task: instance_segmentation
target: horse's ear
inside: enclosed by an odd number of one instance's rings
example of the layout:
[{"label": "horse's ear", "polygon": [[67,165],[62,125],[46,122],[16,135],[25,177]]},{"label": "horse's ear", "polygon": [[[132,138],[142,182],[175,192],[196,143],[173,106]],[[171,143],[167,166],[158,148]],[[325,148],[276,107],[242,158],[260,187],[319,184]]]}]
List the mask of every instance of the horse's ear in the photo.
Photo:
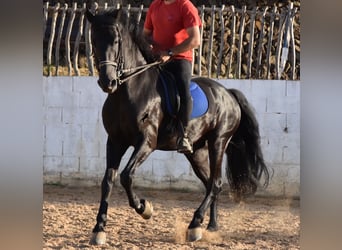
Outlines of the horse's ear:
[{"label": "horse's ear", "polygon": [[122,11],[123,11],[121,4],[116,10],[117,16],[116,14],[116,19],[119,20],[121,20]]},{"label": "horse's ear", "polygon": [[85,13],[86,15],[87,20],[91,23],[93,23],[95,18],[95,14],[94,16],[88,8],[87,8]]},{"label": "horse's ear", "polygon": [[98,4],[92,0],[87,0],[86,7],[86,12],[85,14],[87,19],[90,23],[94,23],[95,19],[95,16],[97,12],[98,6]]},{"label": "horse's ear", "polygon": [[120,6],[117,10],[117,14],[116,18],[117,22],[119,22],[123,24],[124,26],[128,24],[129,18],[128,10],[127,12],[120,4]]}]

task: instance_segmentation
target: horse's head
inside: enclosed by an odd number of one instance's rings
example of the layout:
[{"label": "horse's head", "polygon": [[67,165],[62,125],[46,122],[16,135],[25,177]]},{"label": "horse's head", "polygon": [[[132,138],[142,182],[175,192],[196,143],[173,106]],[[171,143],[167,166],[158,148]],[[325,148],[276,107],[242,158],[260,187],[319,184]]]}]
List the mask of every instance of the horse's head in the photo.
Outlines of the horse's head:
[{"label": "horse's head", "polygon": [[97,67],[99,75],[98,83],[105,93],[113,93],[117,88],[122,60],[122,35],[120,30],[122,25],[120,21],[121,17],[121,10],[116,9],[114,10],[110,10],[99,12],[94,15],[88,10],[86,12],[86,16],[91,25],[91,39],[95,58],[95,63]]}]

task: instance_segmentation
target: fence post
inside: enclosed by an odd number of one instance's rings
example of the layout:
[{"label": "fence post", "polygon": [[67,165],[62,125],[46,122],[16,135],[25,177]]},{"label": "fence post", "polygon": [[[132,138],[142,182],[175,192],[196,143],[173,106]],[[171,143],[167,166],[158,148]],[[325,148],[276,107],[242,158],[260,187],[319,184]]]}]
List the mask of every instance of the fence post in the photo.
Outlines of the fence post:
[{"label": "fence post", "polygon": [[277,8],[278,7],[274,6],[271,13],[270,22],[270,29],[268,37],[267,53],[266,58],[266,64],[267,70],[266,75],[266,79],[270,79],[270,59],[272,44],[273,38],[274,22],[276,15]]},{"label": "fence post", "polygon": [[[236,30],[235,29],[236,23],[235,8],[232,4],[230,7],[232,14],[231,30],[231,34],[229,53],[229,57],[227,69],[227,77],[229,80],[229,74],[231,70],[231,67],[233,56],[235,45],[235,34]],[[233,74],[233,78],[234,76],[236,74]]]},{"label": "fence post", "polygon": [[262,74],[263,70],[263,67],[260,68],[262,59],[262,53],[264,33],[265,23],[265,19],[266,13],[268,9],[268,7],[266,6],[262,14],[261,28],[260,29],[258,45],[257,54],[257,64],[256,69],[257,77],[260,78]]},{"label": "fence post", "polygon": [[73,24],[75,17],[75,13],[77,8],[77,4],[75,1],[73,7],[71,10],[70,19],[68,24],[66,37],[65,42],[66,52],[66,56],[68,68],[68,75],[71,76],[72,74],[72,66],[70,56],[70,38]]},{"label": "fence post", "polygon": [[49,2],[45,2],[45,4],[43,6],[43,40],[45,35],[46,29],[46,25],[48,18],[48,14]]},{"label": "fence post", "polygon": [[284,29],[283,40],[281,53],[280,62],[280,74],[282,74],[284,72],[286,63],[288,59],[288,55],[290,38],[290,30],[291,14],[293,6],[293,3],[290,3],[288,7],[287,12],[286,21],[283,23],[285,24]]},{"label": "fence post", "polygon": [[215,19],[215,15],[216,7],[214,4],[211,9],[211,22],[210,26],[209,43],[209,47],[208,64],[208,73],[209,79],[211,76],[212,61],[212,57],[213,39],[214,27]]},{"label": "fence post", "polygon": [[52,58],[51,60],[52,55],[52,51],[53,43],[55,35],[55,31],[56,23],[58,15],[58,12],[60,5],[61,4],[57,3],[54,8],[53,11],[51,27],[51,32],[48,44],[47,53],[47,58],[48,72],[48,76],[51,76],[51,64]]},{"label": "fence post", "polygon": [[237,64],[238,68],[237,77],[239,80],[241,77],[241,66],[242,62],[241,58],[241,54],[243,42],[243,37],[245,21],[246,5],[244,5],[242,10],[240,22],[239,35],[238,56],[237,54]]},{"label": "fence post", "polygon": [[292,51],[291,56],[292,54],[291,59],[292,70],[291,73],[291,80],[293,80],[295,79],[296,63],[296,51],[295,44],[294,27],[294,17],[297,11],[297,8],[293,8],[291,12],[290,23],[290,29],[291,45]]},{"label": "fence post", "polygon": [[[89,71],[91,76],[94,76],[94,65],[92,48],[91,39],[91,23],[87,20],[86,19],[85,34],[85,38],[86,54],[88,66]],[[97,8],[98,8],[98,4],[95,2],[90,6],[90,10],[93,14],[95,13]]]},{"label": "fence post", "polygon": [[216,78],[220,78],[219,77],[221,74],[221,67],[223,54],[224,40],[225,28],[224,21],[223,13],[225,6],[226,5],[222,5],[219,11],[220,19],[221,29],[220,46],[219,52],[217,65],[217,69]]},{"label": "fence post", "polygon": [[204,15],[205,6],[203,5],[202,4],[200,11],[200,17],[202,25],[201,24],[200,31],[200,38],[201,44],[198,50],[198,75],[201,76],[202,74],[201,68],[202,64],[202,55],[203,41],[203,37]]},{"label": "fence post", "polygon": [[247,68],[247,72],[246,77],[249,78],[250,78],[251,74],[251,69],[253,53],[254,39],[255,20],[256,15],[257,7],[255,6],[252,11],[250,19],[250,39],[248,49],[248,55]]},{"label": "fence post", "polygon": [[65,19],[66,13],[68,8],[68,4],[65,3],[64,6],[63,10],[62,8],[61,19],[58,32],[56,45],[55,52],[55,68],[56,66],[55,76],[58,76],[59,64],[59,52],[61,40],[63,32],[63,30]]},{"label": "fence post", "polygon": [[275,62],[276,70],[276,79],[279,80],[281,76],[279,66],[280,57],[282,42],[283,33],[284,29],[284,21],[286,18],[286,13],[282,12],[280,16],[278,32],[278,39],[276,51],[276,58]]},{"label": "fence post", "polygon": [[80,16],[78,28],[78,31],[74,46],[73,58],[74,70],[77,77],[78,75],[79,77],[80,73],[78,66],[78,58],[79,46],[81,39],[81,38],[83,35],[83,27],[84,15],[86,8],[86,2],[85,4],[84,2],[83,7],[80,12]]},{"label": "fence post", "polygon": [[139,24],[141,20],[142,14],[144,7],[142,3],[139,8],[139,10],[137,16],[137,21],[136,19],[137,26]]}]

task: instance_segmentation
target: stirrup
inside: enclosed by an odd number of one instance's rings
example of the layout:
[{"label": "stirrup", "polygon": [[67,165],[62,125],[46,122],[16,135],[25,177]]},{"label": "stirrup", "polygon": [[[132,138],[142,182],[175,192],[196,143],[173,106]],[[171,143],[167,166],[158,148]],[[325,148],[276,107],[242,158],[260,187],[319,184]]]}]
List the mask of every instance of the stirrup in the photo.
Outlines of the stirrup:
[{"label": "stirrup", "polygon": [[192,145],[190,141],[187,137],[179,137],[177,141],[177,152],[186,154],[193,153]]}]

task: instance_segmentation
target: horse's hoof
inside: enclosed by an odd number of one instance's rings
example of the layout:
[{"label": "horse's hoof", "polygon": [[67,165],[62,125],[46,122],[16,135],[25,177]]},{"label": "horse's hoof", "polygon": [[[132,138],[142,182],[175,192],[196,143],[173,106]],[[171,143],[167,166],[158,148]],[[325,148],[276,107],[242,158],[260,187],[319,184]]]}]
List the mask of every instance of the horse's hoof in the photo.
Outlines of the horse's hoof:
[{"label": "horse's hoof", "polygon": [[195,227],[197,228],[188,229],[187,234],[187,240],[190,242],[198,241],[198,240],[202,239],[202,231],[201,227]]},{"label": "horse's hoof", "polygon": [[104,245],[106,242],[106,236],[105,232],[101,231],[102,232],[93,233],[90,243],[90,244],[95,245]]},{"label": "horse's hoof", "polygon": [[152,203],[145,200],[143,201],[144,205],[144,209],[145,208],[142,214],[140,215],[145,219],[150,219],[152,215],[153,212],[153,208]]},{"label": "horse's hoof", "polygon": [[218,231],[218,227],[217,226],[213,226],[209,225],[208,224],[207,231],[212,232]]}]

